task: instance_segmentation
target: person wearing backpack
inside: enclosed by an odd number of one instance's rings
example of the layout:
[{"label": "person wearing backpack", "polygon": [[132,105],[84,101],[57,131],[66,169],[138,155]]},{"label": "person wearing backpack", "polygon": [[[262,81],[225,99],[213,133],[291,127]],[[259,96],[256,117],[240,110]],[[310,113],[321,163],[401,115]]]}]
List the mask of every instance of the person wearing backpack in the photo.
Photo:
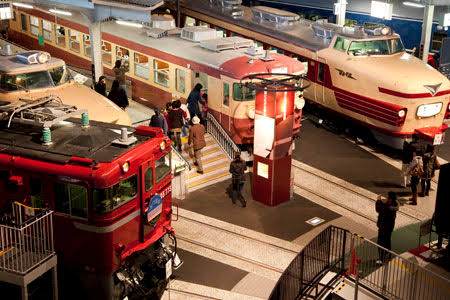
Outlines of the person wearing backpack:
[{"label": "person wearing backpack", "polygon": [[429,196],[429,193],[431,185],[431,179],[434,177],[435,169],[438,169],[440,165],[437,158],[434,145],[428,144],[425,152],[423,156],[423,173],[421,177],[421,192],[418,194],[420,197]]},{"label": "person wearing backpack", "polygon": [[412,205],[417,205],[417,195],[418,197],[417,189],[418,183],[419,185],[420,178],[424,172],[423,169],[423,163],[422,156],[419,155],[422,153],[418,153],[414,152],[413,155],[413,159],[410,164],[408,168],[404,174],[409,173],[411,176],[411,185],[412,197],[410,198],[408,203]]}]

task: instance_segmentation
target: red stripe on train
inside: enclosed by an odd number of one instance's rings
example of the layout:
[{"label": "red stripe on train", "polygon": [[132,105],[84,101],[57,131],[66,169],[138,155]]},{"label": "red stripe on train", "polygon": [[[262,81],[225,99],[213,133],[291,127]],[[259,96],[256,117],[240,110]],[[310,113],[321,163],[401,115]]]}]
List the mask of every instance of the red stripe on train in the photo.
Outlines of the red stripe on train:
[{"label": "red stripe on train", "polygon": [[405,98],[425,98],[439,96],[450,94],[450,89],[448,90],[441,91],[435,94],[434,96],[430,93],[406,93],[390,90],[385,88],[379,87],[380,92],[398,97]]}]

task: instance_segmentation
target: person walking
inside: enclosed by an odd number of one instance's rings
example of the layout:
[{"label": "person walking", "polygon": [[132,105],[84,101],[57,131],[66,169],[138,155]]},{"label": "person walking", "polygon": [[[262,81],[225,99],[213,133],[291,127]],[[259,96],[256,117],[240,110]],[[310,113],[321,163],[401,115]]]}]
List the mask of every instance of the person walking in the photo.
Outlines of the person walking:
[{"label": "person walking", "polygon": [[154,112],[155,110],[155,114],[152,117],[150,122],[150,126],[153,127],[158,127],[162,129],[165,136],[166,135],[167,137],[168,131],[168,125],[165,117],[161,114],[161,110],[159,107],[155,107]]},{"label": "person walking", "polygon": [[100,76],[98,81],[95,85],[94,88],[96,92],[106,97],[106,77],[102,75],[103,76]]},{"label": "person walking", "polygon": [[434,145],[428,144],[425,152],[422,159],[423,161],[423,173],[421,177],[421,192],[418,194],[420,197],[429,196],[429,192],[431,187],[431,180],[434,176],[435,170],[439,168],[440,165],[437,159],[437,155],[436,154]]},{"label": "person walking", "polygon": [[182,152],[181,134],[181,130],[184,123],[184,113],[182,109],[180,108],[181,106],[181,100],[177,100],[172,103],[172,109],[169,113],[170,126],[171,126],[170,130],[171,136],[172,141],[175,143],[175,146],[180,153]]},{"label": "person walking", "polygon": [[197,83],[194,88],[190,93],[187,99],[187,102],[188,108],[191,118],[196,115],[197,116],[201,119],[201,112],[199,108],[199,102],[203,105],[205,105],[205,103],[202,99],[201,94],[201,89],[204,87],[199,83]]},{"label": "person walking", "polygon": [[[399,205],[397,201],[397,196],[395,192],[389,191],[387,199],[378,194],[378,196],[375,207],[378,214],[377,226],[378,228],[378,236],[377,243],[381,246],[391,251],[391,238],[395,223],[396,213],[399,209]],[[379,249],[379,260],[377,260],[377,264],[386,263],[389,259],[390,255],[383,249]]]},{"label": "person walking", "polygon": [[410,198],[408,203],[412,205],[417,205],[417,186],[423,173],[423,164],[422,157],[415,152],[413,152],[413,159],[404,174],[408,172],[411,176],[411,184],[412,198]]},{"label": "person walking", "polygon": [[245,175],[246,165],[245,161],[241,160],[240,153],[235,153],[235,159],[231,162],[229,171],[232,175],[232,185],[233,189],[232,196],[232,203],[236,205],[236,198],[239,197],[243,207],[246,207],[246,201],[245,196],[243,192],[245,181]]},{"label": "person walking", "polygon": [[202,174],[204,173],[201,157],[201,150],[206,146],[205,137],[205,130],[204,126],[200,124],[200,119],[195,115],[192,119],[193,126],[189,129],[189,135],[188,144],[193,146],[193,155],[194,163],[197,167],[197,173]]},{"label": "person walking", "polygon": [[119,82],[120,86],[125,92],[126,95],[127,93],[126,80],[126,75],[125,75],[129,70],[129,66],[127,61],[124,62],[123,65],[121,60],[116,60],[114,68],[112,69],[114,73],[115,77],[115,81],[116,80]]},{"label": "person walking", "polygon": [[412,147],[408,141],[406,137],[404,140],[402,154],[402,168],[401,173],[403,178],[402,185],[405,189],[409,183],[410,184],[411,177],[409,173],[405,171],[408,169],[409,165],[412,160],[413,156],[413,152]]},{"label": "person walking", "polygon": [[125,92],[120,86],[119,81],[115,80],[114,80],[110,91],[108,95],[108,99],[112,101],[117,105],[123,109],[125,109],[129,104],[129,102]]}]

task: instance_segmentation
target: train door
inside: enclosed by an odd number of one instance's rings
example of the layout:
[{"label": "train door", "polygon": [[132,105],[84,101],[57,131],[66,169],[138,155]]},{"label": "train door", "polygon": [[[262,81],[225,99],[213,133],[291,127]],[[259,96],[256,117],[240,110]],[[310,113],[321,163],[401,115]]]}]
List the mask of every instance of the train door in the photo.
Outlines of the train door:
[{"label": "train door", "polygon": [[191,81],[192,83],[191,91],[197,83],[199,83],[203,86],[202,89],[202,93],[207,93],[208,89],[208,75],[205,73],[199,71],[195,71],[195,70],[191,73],[193,77]]},{"label": "train door", "polygon": [[221,105],[220,118],[222,126],[229,132],[231,132],[231,98],[231,92],[230,94],[231,83],[223,82],[222,82]]},{"label": "train door", "polygon": [[315,92],[315,96],[316,102],[320,103],[324,103],[325,82],[325,66],[326,60],[322,58],[319,57],[319,59],[316,65],[317,66]]},{"label": "train door", "polygon": [[139,237],[141,242],[144,242],[145,237],[153,231],[155,223],[154,217],[159,215],[158,210],[161,211],[162,207],[161,200],[158,205],[158,199],[153,197],[155,194],[153,190],[154,184],[154,165],[153,160],[150,159],[142,164],[140,168],[141,194],[140,201],[141,215],[141,219],[140,232]]}]

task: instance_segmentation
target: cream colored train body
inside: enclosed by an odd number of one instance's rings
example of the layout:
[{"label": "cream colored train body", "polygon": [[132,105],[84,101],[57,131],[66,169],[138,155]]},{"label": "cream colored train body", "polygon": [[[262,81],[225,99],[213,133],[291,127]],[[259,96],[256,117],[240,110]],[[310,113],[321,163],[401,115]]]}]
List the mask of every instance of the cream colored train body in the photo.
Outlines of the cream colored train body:
[{"label": "cream colored train body", "polygon": [[[124,125],[131,125],[131,120],[128,114],[108,99],[97,93],[88,87],[78,83],[73,79],[63,60],[52,57],[46,52],[32,51],[27,51],[17,45],[13,45],[5,40],[0,40],[0,103],[6,103],[18,101],[21,99],[35,99],[50,95],[56,95],[64,104],[76,106],[79,109],[87,109],[89,114],[90,119],[105,122]],[[42,57],[41,61],[39,61],[38,57]],[[8,48],[10,52],[5,52]]]}]

